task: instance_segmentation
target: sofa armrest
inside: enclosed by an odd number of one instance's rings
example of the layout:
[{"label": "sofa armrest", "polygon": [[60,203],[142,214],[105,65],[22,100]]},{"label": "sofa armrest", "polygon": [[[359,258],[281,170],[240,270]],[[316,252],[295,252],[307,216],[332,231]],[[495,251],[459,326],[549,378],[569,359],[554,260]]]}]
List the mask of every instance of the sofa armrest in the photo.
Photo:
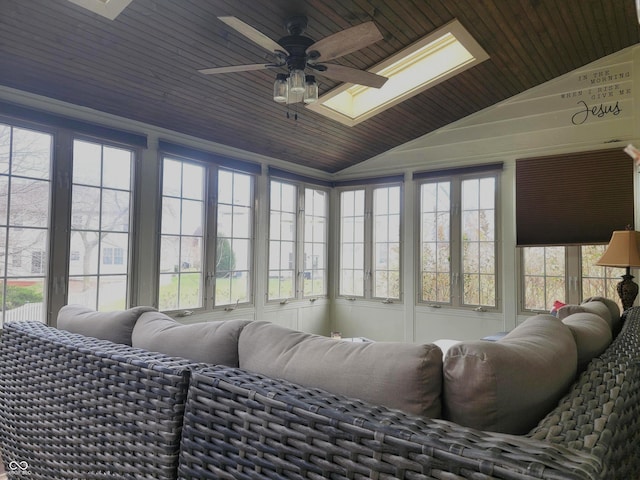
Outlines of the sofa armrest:
[{"label": "sofa armrest", "polygon": [[591,361],[567,394],[559,403],[528,435],[532,438],[542,440],[596,456],[601,460],[609,478],[635,478],[640,470],[640,378],[640,307],[634,307],[624,313],[622,319],[622,330],[602,354]]},{"label": "sofa armrest", "polygon": [[180,479],[249,478],[407,478],[420,479],[443,478],[533,478],[598,479],[602,464],[597,457],[526,437],[483,432],[463,427],[449,421],[424,418],[377,406],[238,369],[215,368],[194,372],[187,401],[178,474]]},{"label": "sofa armrest", "polygon": [[5,324],[0,344],[0,451],[6,466],[11,462],[28,465],[29,478],[70,478],[97,479],[114,478],[114,471],[121,478],[175,479],[184,408],[192,363],[97,339],[52,328],[38,322],[14,322]]}]

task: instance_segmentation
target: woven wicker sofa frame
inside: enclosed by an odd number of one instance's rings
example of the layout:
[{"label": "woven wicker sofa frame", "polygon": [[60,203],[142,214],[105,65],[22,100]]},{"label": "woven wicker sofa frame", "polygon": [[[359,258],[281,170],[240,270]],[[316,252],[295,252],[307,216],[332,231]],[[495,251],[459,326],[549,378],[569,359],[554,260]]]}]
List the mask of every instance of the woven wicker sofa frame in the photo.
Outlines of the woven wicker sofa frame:
[{"label": "woven wicker sofa frame", "polygon": [[622,331],[602,355],[591,362],[559,404],[528,435],[518,436],[477,431],[443,420],[424,419],[237,369],[211,369],[194,372],[187,402],[179,474],[180,479],[255,479],[259,478],[406,479],[610,479],[628,480],[640,478],[640,353],[638,339],[640,328],[640,310],[634,308],[626,313]]},{"label": "woven wicker sofa frame", "polygon": [[52,329],[33,321],[5,324],[0,351],[0,447],[6,465],[12,460],[28,467],[29,479],[149,479],[153,478],[208,479],[310,478],[355,479],[375,478],[438,479],[534,479],[633,479],[640,473],[640,370],[639,346],[640,310],[634,308],[626,313],[622,331],[602,355],[591,362],[562,401],[525,437],[475,431],[444,420],[425,419],[236,369],[205,366]]}]

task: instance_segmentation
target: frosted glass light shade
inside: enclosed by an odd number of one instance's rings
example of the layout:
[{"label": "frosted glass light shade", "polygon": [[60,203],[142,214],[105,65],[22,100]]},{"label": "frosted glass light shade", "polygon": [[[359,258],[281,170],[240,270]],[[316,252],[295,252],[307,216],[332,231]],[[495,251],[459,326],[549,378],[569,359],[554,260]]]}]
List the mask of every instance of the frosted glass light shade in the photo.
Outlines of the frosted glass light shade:
[{"label": "frosted glass light shade", "polygon": [[282,103],[286,103],[288,96],[288,83],[286,74],[278,74],[274,83],[274,87],[273,98],[275,102]]},{"label": "frosted glass light shade", "polygon": [[305,87],[303,101],[307,104],[314,103],[318,98],[318,86],[315,80],[315,77],[311,75],[307,75],[305,78]]},{"label": "frosted glass light shade", "polygon": [[292,93],[300,94],[304,93],[305,89],[305,75],[303,70],[292,70],[289,75],[289,91]]}]

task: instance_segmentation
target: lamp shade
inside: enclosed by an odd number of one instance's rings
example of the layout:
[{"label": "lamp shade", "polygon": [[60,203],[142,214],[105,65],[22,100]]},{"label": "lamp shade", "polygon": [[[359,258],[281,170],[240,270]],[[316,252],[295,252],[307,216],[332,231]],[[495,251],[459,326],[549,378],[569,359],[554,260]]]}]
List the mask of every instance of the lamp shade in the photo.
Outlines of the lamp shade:
[{"label": "lamp shade", "polygon": [[640,232],[633,230],[613,231],[611,239],[605,252],[596,264],[600,266],[619,267],[640,267],[640,253],[639,249],[640,237]]}]

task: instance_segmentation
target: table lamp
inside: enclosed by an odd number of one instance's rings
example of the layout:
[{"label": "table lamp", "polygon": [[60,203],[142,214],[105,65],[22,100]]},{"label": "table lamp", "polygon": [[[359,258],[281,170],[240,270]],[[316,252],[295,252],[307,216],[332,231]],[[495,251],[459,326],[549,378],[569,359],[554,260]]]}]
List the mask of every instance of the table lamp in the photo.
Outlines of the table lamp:
[{"label": "table lamp", "polygon": [[638,293],[638,285],[631,279],[635,278],[630,274],[630,267],[640,267],[640,254],[638,246],[640,241],[640,232],[629,229],[618,231],[614,231],[610,241],[605,252],[596,264],[600,266],[619,267],[626,268],[626,274],[622,276],[622,281],[617,284],[617,291],[622,303],[624,310],[630,309]]}]

